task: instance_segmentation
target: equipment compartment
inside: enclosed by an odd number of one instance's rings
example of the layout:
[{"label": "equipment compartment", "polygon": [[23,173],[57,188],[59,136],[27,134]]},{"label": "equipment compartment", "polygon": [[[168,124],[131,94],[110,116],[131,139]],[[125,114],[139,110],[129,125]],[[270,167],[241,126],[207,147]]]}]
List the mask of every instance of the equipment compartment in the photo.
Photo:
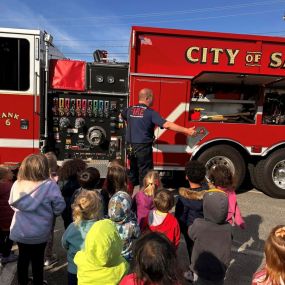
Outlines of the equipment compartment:
[{"label": "equipment compartment", "polygon": [[192,80],[192,85],[190,107],[190,120],[194,121],[213,122],[236,123],[242,123],[251,124],[255,123],[257,108],[257,104],[264,93],[264,86],[276,80],[276,77],[268,76],[251,75],[227,73],[203,73]]}]

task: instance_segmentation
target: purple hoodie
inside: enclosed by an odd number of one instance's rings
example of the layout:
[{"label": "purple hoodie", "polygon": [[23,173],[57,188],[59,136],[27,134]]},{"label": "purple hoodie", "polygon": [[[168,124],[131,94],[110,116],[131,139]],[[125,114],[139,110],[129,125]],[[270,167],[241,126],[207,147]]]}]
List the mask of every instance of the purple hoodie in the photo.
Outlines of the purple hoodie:
[{"label": "purple hoodie", "polygon": [[141,222],[143,218],[147,217],[149,213],[154,207],[153,201],[153,197],[151,196],[147,196],[142,189],[135,195],[135,199],[137,210],[137,220],[139,225],[141,226]]},{"label": "purple hoodie", "polygon": [[10,205],[14,211],[13,219],[10,228],[10,239],[16,242],[19,242],[27,244],[38,244],[46,242],[49,237],[52,225],[54,215],[60,215],[65,207],[65,203],[58,186],[54,181],[47,179],[48,180],[36,182],[23,180],[15,182],[12,187],[9,200]]}]

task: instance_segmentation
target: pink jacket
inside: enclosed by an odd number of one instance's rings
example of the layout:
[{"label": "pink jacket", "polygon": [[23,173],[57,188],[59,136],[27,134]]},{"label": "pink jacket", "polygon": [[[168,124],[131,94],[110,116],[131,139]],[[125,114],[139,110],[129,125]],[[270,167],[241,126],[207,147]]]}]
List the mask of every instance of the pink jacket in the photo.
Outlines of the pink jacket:
[{"label": "pink jacket", "polygon": [[241,212],[237,203],[237,197],[235,191],[232,189],[228,189],[220,187],[218,187],[219,189],[224,191],[227,194],[228,198],[228,213],[227,220],[230,224],[239,226],[240,228],[244,229],[245,227],[245,223],[243,218],[241,214]]}]

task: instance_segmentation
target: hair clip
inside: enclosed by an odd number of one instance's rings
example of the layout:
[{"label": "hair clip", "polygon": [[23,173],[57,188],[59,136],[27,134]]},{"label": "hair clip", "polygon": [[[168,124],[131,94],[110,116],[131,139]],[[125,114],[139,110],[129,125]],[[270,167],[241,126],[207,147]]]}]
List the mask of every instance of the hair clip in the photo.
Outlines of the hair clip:
[{"label": "hair clip", "polygon": [[284,226],[280,228],[275,231],[275,236],[278,237],[284,238],[285,236],[285,226]]}]

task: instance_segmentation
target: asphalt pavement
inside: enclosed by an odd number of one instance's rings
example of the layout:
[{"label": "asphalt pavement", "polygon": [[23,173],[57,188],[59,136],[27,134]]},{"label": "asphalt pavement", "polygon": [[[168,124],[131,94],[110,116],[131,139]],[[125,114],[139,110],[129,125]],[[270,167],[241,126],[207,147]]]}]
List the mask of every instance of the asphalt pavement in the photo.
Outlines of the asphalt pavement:
[{"label": "asphalt pavement", "polygon": [[[246,222],[246,229],[242,230],[238,228],[233,228],[233,236],[232,257],[231,264],[227,273],[225,285],[250,285],[253,273],[262,265],[264,257],[263,251],[264,243],[271,229],[276,225],[281,224],[285,224],[285,213],[284,200],[273,199],[256,190],[253,190],[238,194],[238,202],[244,218]],[[66,253],[61,246],[60,240],[64,230],[61,218],[58,218],[55,230],[55,243],[54,241],[55,251],[59,260],[56,264],[45,270],[45,278],[50,285],[63,285],[67,284],[66,261]],[[16,285],[16,263],[10,263],[3,267],[0,274],[0,285]],[[182,238],[181,244],[178,250],[179,262],[183,268],[187,268],[189,262],[184,241]]]}]

